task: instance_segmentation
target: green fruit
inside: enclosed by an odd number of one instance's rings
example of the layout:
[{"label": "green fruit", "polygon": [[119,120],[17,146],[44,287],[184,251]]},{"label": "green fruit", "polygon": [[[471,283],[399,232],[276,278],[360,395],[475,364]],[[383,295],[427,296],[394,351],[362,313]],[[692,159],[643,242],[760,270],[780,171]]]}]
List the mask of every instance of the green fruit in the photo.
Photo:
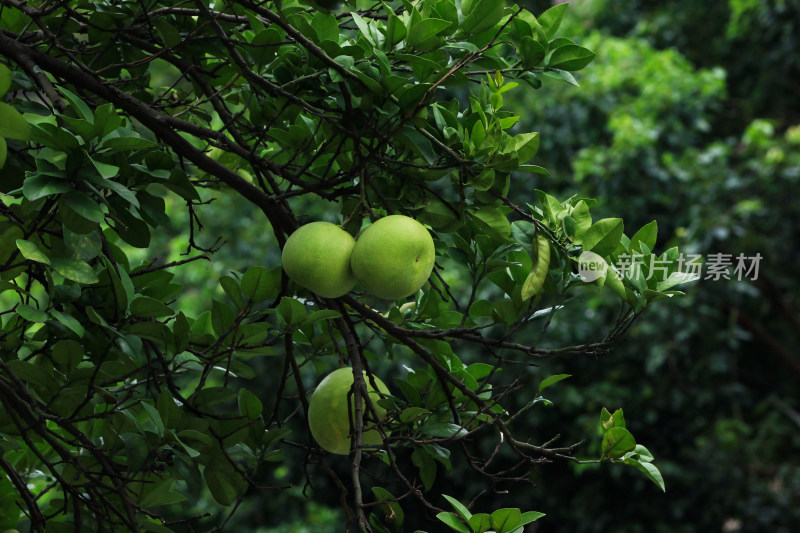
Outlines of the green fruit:
[{"label": "green fruit", "polygon": [[[354,396],[351,394],[350,409],[347,405],[348,394],[354,382],[353,370],[349,366],[334,371],[324,378],[317,387],[310,401],[308,415],[309,425],[312,435],[320,446],[331,453],[345,455],[349,454],[351,441],[350,436],[350,428],[356,425],[350,423],[350,417],[354,410]],[[364,371],[364,377],[369,395],[381,419],[385,414],[385,410],[377,405],[380,395],[372,386]],[[363,432],[363,444],[373,446],[382,444],[382,437],[376,429]],[[375,376],[375,381],[381,393],[390,394],[384,383]],[[366,404],[362,402],[362,408],[366,418],[368,413]]]},{"label": "green fruit", "polygon": [[351,264],[353,273],[362,287],[375,296],[390,300],[406,297],[417,292],[429,278],[435,262],[435,249],[432,237],[426,228],[414,219],[400,215],[392,215],[380,219],[367,228],[360,234],[352,253]]},{"label": "green fruit", "polygon": [[290,278],[300,285],[320,296],[328,298],[337,298],[347,293],[354,286],[356,281],[350,267],[350,258],[355,242],[352,236],[338,226],[327,222],[312,222],[299,228],[287,239],[282,252],[283,269]]}]

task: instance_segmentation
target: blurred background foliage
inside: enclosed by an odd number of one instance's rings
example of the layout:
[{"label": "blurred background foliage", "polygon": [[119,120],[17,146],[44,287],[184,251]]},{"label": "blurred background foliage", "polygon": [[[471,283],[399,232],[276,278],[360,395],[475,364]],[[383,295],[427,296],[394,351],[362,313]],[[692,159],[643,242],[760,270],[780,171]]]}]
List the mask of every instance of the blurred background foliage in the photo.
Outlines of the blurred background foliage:
[{"label": "blurred background foliage", "polygon": [[[666,495],[633,469],[545,465],[528,486],[486,487],[464,464],[453,464],[449,478],[461,480],[444,491],[468,503],[477,494],[476,509],[529,506],[549,513],[529,531],[634,532],[793,532],[800,523],[800,423],[799,289],[797,283],[800,149],[800,0],[732,0],[715,2],[628,0],[574,1],[563,31],[598,53],[594,63],[577,78],[582,87],[551,83],[536,91],[521,87],[504,95],[506,108],[523,109],[518,131],[541,131],[541,147],[536,164],[548,168],[550,176],[521,174],[512,180],[511,199],[534,203],[537,188],[563,199],[573,194],[600,198],[599,215],[624,217],[630,231],[656,219],[659,226],[659,252],[676,244],[689,253],[762,255],[757,281],[701,280],[688,288],[686,296],[653,308],[634,325],[624,344],[602,359],[550,359],[529,370],[545,377],[563,371],[573,376],[547,393],[552,406],[533,410],[515,424],[521,433],[544,442],[555,434],[539,434],[538,426],[561,433],[559,443],[573,443],[590,436],[597,443],[597,414],[602,407],[626,409],[636,434],[657,457],[667,485]],[[236,531],[335,531],[340,518],[328,479],[315,479],[314,501],[303,497],[302,456],[296,457],[297,470],[281,469],[264,481],[298,486],[276,498],[266,494],[246,500],[227,526]],[[226,267],[244,271],[250,265],[279,266],[279,249],[252,206],[237,196],[208,194],[208,204],[199,209],[195,238],[203,246],[221,245]],[[601,338],[617,311],[610,295],[585,293],[586,303],[555,315],[546,342],[556,347]],[[197,261],[178,269],[181,307],[192,311],[222,292],[214,281],[225,271],[212,261]],[[174,232],[158,234],[154,247],[164,260],[178,260],[188,244],[186,207],[177,202],[169,206]],[[338,206],[317,204],[291,206],[311,219],[334,220]],[[260,372],[278,372],[279,360],[266,358]],[[215,505],[209,497],[194,500],[196,513]],[[536,0],[526,6],[537,14],[550,3]],[[481,353],[458,354],[465,361],[481,360]],[[600,455],[586,444],[577,455]],[[406,510],[406,525],[414,524],[414,508]],[[386,361],[384,375],[399,371]]]}]

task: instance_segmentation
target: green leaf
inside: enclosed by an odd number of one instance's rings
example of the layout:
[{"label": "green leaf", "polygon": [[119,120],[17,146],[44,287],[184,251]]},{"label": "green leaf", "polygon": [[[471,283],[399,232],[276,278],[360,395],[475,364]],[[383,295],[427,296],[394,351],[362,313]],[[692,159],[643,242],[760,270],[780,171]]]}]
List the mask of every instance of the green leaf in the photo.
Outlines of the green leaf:
[{"label": "green leaf", "polygon": [[145,138],[137,137],[110,137],[104,140],[101,145],[104,148],[114,151],[145,150],[158,148],[158,144]]},{"label": "green leaf", "polygon": [[506,2],[498,1],[479,1],[474,3],[471,12],[465,18],[460,29],[467,34],[478,34],[488,30],[500,22],[504,15]]},{"label": "green leaf", "polygon": [[23,195],[30,201],[34,201],[40,198],[69,191],[72,189],[69,181],[51,176],[39,174],[35,174],[26,178],[23,184]]},{"label": "green leaf", "polygon": [[17,314],[27,321],[37,323],[42,323],[46,321],[48,317],[47,313],[41,310],[32,307],[21,303],[17,305],[15,310]]},{"label": "green leaf", "polygon": [[441,423],[433,422],[424,424],[421,429],[424,434],[434,437],[445,438],[458,438],[467,434],[467,430],[464,428],[458,425],[450,423]]},{"label": "green leaf", "polygon": [[515,150],[517,153],[520,165],[526,163],[535,156],[539,148],[539,132],[530,132],[521,134],[514,137]]},{"label": "green leaf", "polygon": [[155,318],[167,316],[172,316],[174,312],[169,306],[153,298],[145,296],[140,296],[131,302],[130,307],[130,311],[133,316],[144,318]]},{"label": "green leaf", "polygon": [[499,208],[489,207],[485,207],[479,209],[472,213],[474,217],[494,231],[499,235],[506,238],[510,237],[511,231],[511,226],[506,216]]},{"label": "green leaf", "polygon": [[601,256],[606,256],[614,252],[618,246],[623,233],[623,223],[622,219],[616,218],[606,218],[596,222],[585,232],[582,240],[584,250],[592,251]]},{"label": "green leaf", "polygon": [[419,420],[425,417],[430,414],[430,411],[421,407],[413,406],[404,409],[400,414],[399,418],[401,422],[406,423],[413,421]]},{"label": "green leaf", "polygon": [[397,501],[390,501],[395,499],[394,495],[382,487],[373,487],[372,491],[378,501],[384,501],[385,505],[389,507],[389,511],[384,513],[387,516],[393,515],[393,525],[398,528],[404,523],[405,516],[401,506]]},{"label": "green leaf", "polygon": [[546,50],[540,42],[527,35],[522,38],[519,44],[518,53],[525,68],[530,68],[538,66],[544,59],[546,55]]},{"label": "green leaf", "polygon": [[59,385],[54,378],[53,375],[44,368],[26,361],[16,360],[10,360],[5,363],[8,368],[18,377],[22,380],[33,385],[55,392]]},{"label": "green leaf", "polygon": [[451,22],[446,20],[435,18],[426,18],[417,23],[412,24],[408,31],[406,38],[406,43],[408,47],[413,48],[421,47],[426,45],[440,33],[451,26]]},{"label": "green leaf", "polygon": [[479,513],[473,515],[469,520],[469,525],[475,533],[483,533],[487,531],[492,528],[492,520],[490,515],[485,513]]},{"label": "green leaf", "polygon": [[[243,492],[241,485],[243,481],[235,472],[228,470],[222,470],[207,467],[203,474],[207,485],[214,499],[221,505],[226,506],[233,504],[240,492]],[[224,461],[224,457],[219,459]]]},{"label": "green leaf", "polygon": [[627,429],[620,427],[613,427],[606,432],[603,438],[602,445],[603,457],[608,458],[615,458],[620,457],[629,451],[634,449],[636,445],[634,437]]},{"label": "green leaf", "polygon": [[659,292],[666,291],[671,288],[678,285],[689,282],[696,281],[699,279],[699,274],[694,274],[686,272],[672,272],[665,280],[657,283],[656,288]]},{"label": "green leaf", "polygon": [[74,259],[60,258],[53,258],[51,261],[51,267],[59,274],[65,278],[75,281],[82,284],[90,284],[98,282],[98,278],[91,266],[85,262]]},{"label": "green leaf", "polygon": [[[474,177],[469,180],[470,185],[475,189],[481,191],[485,191],[491,188],[495,181],[495,172],[492,168],[487,168],[478,175]],[[478,122],[476,125],[482,123]]]},{"label": "green leaf", "polygon": [[415,448],[411,455],[412,463],[418,468],[420,478],[426,491],[429,491],[432,487],[435,481],[437,469],[436,461],[422,448]]},{"label": "green leaf", "polygon": [[444,523],[451,528],[462,533],[471,533],[468,526],[462,522],[460,518],[454,514],[450,512],[441,512],[435,516],[436,518]]},{"label": "green leaf", "polygon": [[284,321],[288,325],[297,325],[303,322],[306,316],[307,312],[304,305],[294,298],[282,297],[280,302],[277,307],[278,314]]},{"label": "green leaf", "polygon": [[103,222],[105,215],[99,204],[89,196],[79,191],[73,191],[62,195],[60,200],[64,202],[74,211],[79,215],[93,222],[98,223]]},{"label": "green leaf", "polygon": [[31,139],[31,128],[23,116],[14,108],[10,105],[4,102],[0,102],[0,137],[3,137],[26,142]]},{"label": "green leaf", "polygon": [[554,375],[547,378],[543,380],[540,384],[538,389],[538,393],[540,393],[545,389],[550,386],[558,382],[571,377],[571,374],[557,374],[559,375]]},{"label": "green leaf", "polygon": [[617,409],[612,415],[605,407],[601,411],[601,426],[604,433],[614,427],[626,428],[624,416],[622,409]]},{"label": "green leaf", "polygon": [[76,233],[71,231],[64,225],[63,230],[65,248],[73,260],[74,259],[81,261],[88,261],[96,257],[100,252],[102,248],[102,243],[99,230],[84,234]]},{"label": "green leaf", "polygon": [[545,33],[548,39],[552,39],[559,27],[569,4],[567,3],[560,3],[548,9],[538,17],[538,22]]},{"label": "green leaf", "polygon": [[338,318],[342,316],[338,311],[327,309],[318,310],[311,313],[305,318],[301,324],[301,328],[319,321],[324,320],[329,320]]},{"label": "green leaf", "polygon": [[0,169],[4,168],[7,158],[7,144],[4,138],[0,136]]},{"label": "green leaf", "polygon": [[277,288],[274,283],[272,274],[269,270],[261,266],[253,266],[247,270],[243,276],[241,283],[241,289],[244,296],[249,299],[257,302],[265,300],[272,297]]},{"label": "green leaf", "polygon": [[559,79],[568,83],[576,87],[581,87],[577,81],[571,73],[565,70],[557,69],[553,69],[551,70],[546,70],[541,73],[544,75],[555,79]]},{"label": "green leaf", "polygon": [[492,522],[492,527],[499,533],[510,533],[520,527],[522,519],[522,515],[519,508],[505,508],[496,510],[491,514]]},{"label": "green leaf", "polygon": [[143,507],[148,508],[179,503],[186,500],[187,498],[173,489],[175,483],[175,479],[166,479],[157,483],[147,490],[139,503]]},{"label": "green leaf", "polygon": [[52,354],[53,360],[61,365],[64,370],[70,371],[76,368],[82,360],[85,352],[83,346],[79,343],[73,340],[60,340],[52,347]]},{"label": "green leaf", "polygon": [[60,323],[72,331],[79,337],[84,337],[85,329],[75,317],[54,309],[50,309],[50,314]]},{"label": "green leaf", "polygon": [[23,239],[18,239],[16,242],[17,247],[24,258],[28,260],[46,264],[50,264],[50,260],[48,256],[38,248],[35,244]]},{"label": "green leaf", "polygon": [[240,413],[244,416],[249,419],[257,418],[261,413],[263,409],[263,405],[259,398],[245,388],[240,388],[238,396],[238,405]]},{"label": "green leaf", "polygon": [[567,44],[556,49],[552,54],[548,65],[552,68],[557,68],[566,71],[576,71],[581,69],[588,65],[594,58],[596,54],[590,50],[575,44]]},{"label": "green leaf", "polygon": [[11,77],[11,73],[7,66],[1,63],[0,64],[0,99],[4,97],[10,87],[12,79]]},{"label": "green leaf", "polygon": [[91,110],[83,100],[72,92],[62,87],[58,87],[58,89],[69,103],[72,108],[78,115],[78,117],[91,123],[94,123],[94,116]]},{"label": "green leaf", "polygon": [[544,513],[533,511],[529,511],[522,514],[520,526],[526,525],[543,517],[547,515]]},{"label": "green leaf", "polygon": [[633,466],[641,471],[664,492],[666,492],[665,483],[662,475],[657,467],[650,462],[646,462],[627,457],[623,462],[626,464]]},{"label": "green leaf", "polygon": [[245,303],[239,283],[230,275],[220,276],[219,282],[224,291],[235,305],[236,305],[238,309],[242,309],[245,307]]},{"label": "green leaf", "polygon": [[[88,156],[88,154],[84,152],[85,155],[89,160],[100,175],[107,180],[116,177],[119,173],[120,167],[100,162]],[[116,187],[110,183],[103,183],[103,185],[119,193]],[[130,199],[123,194],[119,194],[122,196],[130,201]],[[131,203],[135,203],[132,200]]]},{"label": "green leaf", "polygon": [[228,305],[218,300],[214,299],[212,302],[212,314],[211,316],[212,326],[215,333],[220,336],[226,334],[232,326],[237,316],[234,310]]},{"label": "green leaf", "polygon": [[458,500],[448,495],[443,494],[442,496],[447,500],[465,521],[468,521],[472,515],[468,509]]},{"label": "green leaf", "polygon": [[140,404],[153,424],[146,426],[148,431],[155,429],[155,433],[160,437],[163,437],[165,428],[159,412],[156,407],[152,405],[149,401],[145,401]]},{"label": "green leaf", "polygon": [[173,332],[176,352],[180,353],[186,349],[189,343],[190,327],[188,320],[182,311],[177,313],[173,326]]},{"label": "green leaf", "polygon": [[639,248],[638,243],[641,242],[647,246],[648,250],[652,251],[655,247],[657,236],[657,222],[654,220],[644,226],[634,234],[630,241],[630,248],[631,252],[638,252]]}]

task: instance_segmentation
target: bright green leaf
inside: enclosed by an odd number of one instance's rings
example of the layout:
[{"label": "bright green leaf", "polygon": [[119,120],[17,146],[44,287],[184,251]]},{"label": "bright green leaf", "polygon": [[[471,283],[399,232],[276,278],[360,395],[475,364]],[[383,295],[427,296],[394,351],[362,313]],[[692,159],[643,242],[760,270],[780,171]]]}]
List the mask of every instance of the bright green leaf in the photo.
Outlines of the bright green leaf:
[{"label": "bright green leaf", "polygon": [[10,105],[4,102],[0,102],[0,137],[3,137],[26,142],[31,138],[31,130],[29,125],[23,116],[14,108]]},{"label": "bright green leaf", "polygon": [[46,264],[50,264],[50,258],[33,243],[19,238],[16,242],[17,247],[22,255],[25,259]]}]

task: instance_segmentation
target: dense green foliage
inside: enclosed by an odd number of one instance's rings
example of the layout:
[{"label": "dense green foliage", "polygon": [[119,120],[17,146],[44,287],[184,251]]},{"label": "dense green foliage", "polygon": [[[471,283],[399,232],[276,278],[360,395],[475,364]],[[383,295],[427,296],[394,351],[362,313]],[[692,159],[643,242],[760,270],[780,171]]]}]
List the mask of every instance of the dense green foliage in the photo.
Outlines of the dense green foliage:
[{"label": "dense green foliage", "polygon": [[[592,219],[594,200],[574,197],[562,201],[539,191],[537,206],[507,197],[511,181],[548,173],[530,162],[539,149],[539,134],[514,128],[520,117],[504,109],[503,100],[516,87],[540,87],[542,75],[570,82],[595,54],[557,33],[567,5],[556,6],[537,17],[522,8],[497,3],[438,1],[370,6],[336,15],[295,2],[179,6],[126,2],[30,7],[5,2],[0,48],[9,65],[2,70],[3,195],[3,345],[0,392],[7,522],[40,531],[118,528],[157,531],[229,522],[244,500],[300,484],[319,491],[323,471],[337,487],[346,525],[365,530],[402,530],[406,502],[427,508],[412,521],[434,519],[456,530],[515,532],[544,515],[498,504],[491,513],[471,513],[457,500],[444,495],[458,514],[443,510],[433,484],[456,464],[469,464],[491,484],[524,480],[533,465],[553,460],[631,464],[664,489],[651,453],[635,441],[620,410],[601,412],[599,447],[594,459],[576,459],[576,445],[533,444],[513,428],[522,413],[546,401],[538,393],[567,377],[526,374],[514,380],[499,378],[515,359],[607,353],[650,302],[677,294],[671,288],[687,279],[679,270],[677,247],[654,256],[655,223],[627,238],[620,218]],[[433,230],[439,264],[429,283],[411,302],[388,305],[363,295],[324,300],[294,285],[268,257],[240,267],[224,265],[217,295],[187,307],[174,272],[198,260],[225,261],[218,242],[240,237],[227,225],[209,247],[196,242],[207,195],[239,195],[262,211],[248,223],[270,225],[278,245],[314,212],[340,222],[355,236],[364,224],[396,211],[417,217]],[[617,297],[618,318],[593,342],[546,348],[521,333],[523,326],[545,333],[554,313],[588,285],[576,274],[578,254],[591,250],[605,266],[624,254],[643,254],[647,269],[605,283]],[[305,421],[309,393],[321,374],[342,365],[353,366],[351,478],[345,483],[310,437]],[[179,201],[186,204],[187,258],[168,262],[155,258],[159,239]],[[394,394],[379,399],[380,411],[365,390],[374,373],[393,375]],[[489,467],[498,452],[518,463],[509,470]],[[382,450],[366,444],[362,438],[372,426],[382,438]],[[289,486],[270,481],[288,470],[294,472]],[[462,101],[447,95],[473,85]],[[188,499],[199,502],[196,509],[174,506]],[[484,450],[486,442],[500,442],[495,452]]]},{"label": "dense green foliage", "polygon": [[[566,506],[548,515],[569,531],[607,531],[615,527],[625,531],[793,531],[800,520],[796,502],[800,492],[798,389],[800,362],[793,350],[798,328],[796,272],[798,232],[795,220],[800,169],[796,104],[786,88],[793,80],[792,28],[798,17],[777,18],[791,10],[791,2],[753,2],[742,12],[745,2],[702,4],[678,1],[662,3],[585,2],[573,14],[569,31],[599,55],[581,77],[581,88],[564,91],[547,86],[527,99],[531,124],[542,132],[541,164],[552,170],[547,190],[598,195],[606,212],[623,214],[627,222],[642,223],[656,217],[661,235],[688,252],[763,255],[757,282],[700,281],[684,297],[656,310],[633,328],[626,342],[601,364],[580,361],[550,367],[555,371],[568,368],[576,389],[552,398],[559,406],[542,421],[560,425],[565,435],[575,436],[575,419],[588,426],[587,408],[616,402],[646,414],[642,434],[660,461],[670,490],[664,497],[643,484],[630,485],[623,472],[613,473],[614,483],[600,472],[580,468],[572,478],[549,468],[529,496],[549,500],[552,508],[568,493],[571,504],[586,511],[577,515]],[[554,322],[553,336],[565,339],[591,334],[591,323],[570,328],[580,319],[569,311]],[[625,512],[596,495],[601,491],[625,496]],[[742,31],[725,30],[737,9]],[[751,90],[755,81],[770,88],[764,92]]]},{"label": "dense green foliage", "polygon": [[[721,17],[689,16],[699,3],[586,2],[565,16],[566,5],[528,8],[479,1],[309,2],[85,2],[39,7],[0,0],[0,152],[0,277],[0,530],[175,530],[341,531],[346,526],[381,531],[520,531],[533,520],[538,531],[786,531],[799,520],[797,384],[800,366],[788,338],[800,330],[792,307],[798,295],[789,264],[795,264],[798,158],[800,140],[787,95],[796,67],[791,22],[773,24],[792,4],[733,1],[714,4]],[[282,242],[299,224],[330,220],[356,236],[370,222],[398,212],[428,224],[437,247],[437,264],[429,283],[414,297],[386,303],[357,290],[339,300],[320,299],[288,280],[279,267]],[[355,412],[374,412],[359,369],[384,380],[393,394],[379,401],[390,419],[355,416],[354,443],[368,426],[385,433],[383,450],[359,446],[348,456],[329,455],[312,440],[305,419],[309,396],[325,374],[340,366],[353,366]],[[682,281],[677,246],[692,253],[761,254],[765,259],[757,283],[700,281],[678,299],[672,285]],[[589,249],[612,263],[633,252],[668,264],[615,283],[607,277],[588,285],[578,275],[578,256]],[[773,66],[752,75],[760,60]],[[611,461],[636,467],[601,467]]]}]

